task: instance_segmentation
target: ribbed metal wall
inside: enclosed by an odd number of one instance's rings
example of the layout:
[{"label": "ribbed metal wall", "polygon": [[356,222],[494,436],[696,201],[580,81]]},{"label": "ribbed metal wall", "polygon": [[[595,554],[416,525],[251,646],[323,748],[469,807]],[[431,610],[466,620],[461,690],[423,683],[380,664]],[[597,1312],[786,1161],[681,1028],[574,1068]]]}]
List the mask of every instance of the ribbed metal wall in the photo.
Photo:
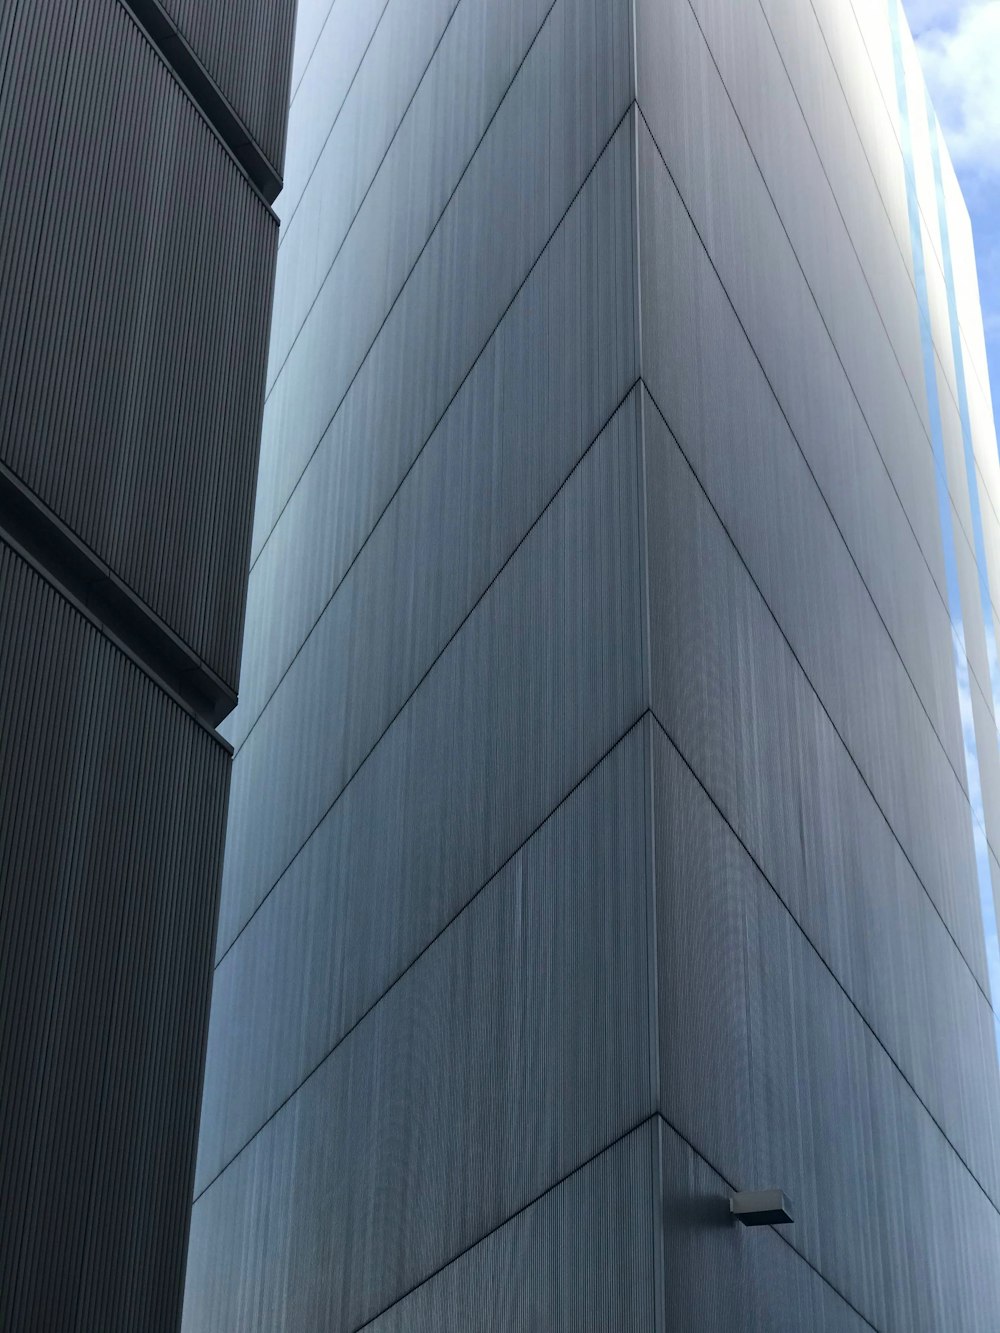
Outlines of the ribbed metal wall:
[{"label": "ribbed metal wall", "polygon": [[[284,154],[287,119],[288,86],[295,21],[295,4],[288,0],[242,0],[238,5],[202,0],[160,0],[163,10],[202,63],[273,167],[280,170]],[[340,0],[321,0],[328,9]]]},{"label": "ribbed metal wall", "polygon": [[[640,290],[654,766],[662,1115],[732,1185],[779,1184],[796,1202],[796,1221],[782,1235],[858,1315],[875,1329],[990,1329],[1000,1308],[1000,1085],[966,774],[899,144],[851,3],[726,5],[700,0],[665,6],[645,0],[637,7]],[[997,754],[959,432],[952,434],[947,485],[955,519],[988,830],[994,827]],[[886,12],[865,21],[884,38],[890,32]],[[882,150],[867,157],[857,123]],[[933,335],[946,353],[947,317]]]},{"label": "ribbed metal wall", "polygon": [[[0,344],[0,838],[0,1328],[11,1333],[177,1333],[181,1311],[232,749],[212,727],[235,701],[278,226],[227,110],[172,52],[184,46],[156,4],[34,0],[0,6],[0,283],[5,299]],[[259,115],[280,173],[293,4],[288,0],[241,12],[206,2],[183,7],[197,38],[227,39],[238,62],[251,49],[258,57],[238,89],[248,115]]]},{"label": "ribbed metal wall", "polygon": [[4,1150],[0,1157],[0,1326],[9,1329],[172,1329],[180,1295],[208,999],[229,761],[225,748],[8,546],[0,544],[0,750],[5,770],[0,799],[0,1096],[4,1111]]},{"label": "ribbed metal wall", "polygon": [[[1000,1082],[951,630],[886,13],[860,0],[553,0],[323,0],[303,7],[293,62],[289,155],[248,601],[245,693],[227,729],[236,750],[185,1307],[184,1329],[522,1329],[987,1330],[1000,1310]],[[979,597],[952,343],[969,343],[971,417],[991,572],[1000,546],[992,495],[1000,492],[979,389],[981,335],[960,198],[944,171],[962,338],[949,332],[943,240],[929,227],[932,315],[964,600]],[[983,624],[970,614],[969,656],[988,832],[1000,831],[1000,771]],[[791,1228],[743,1230],[728,1215],[730,1190],[778,1186],[795,1200]]]},{"label": "ribbed metal wall", "polygon": [[0,458],[228,683],[236,686],[251,506],[261,419],[261,394],[277,228],[275,220],[132,18],[116,0],[100,0],[85,9],[66,0],[21,5],[6,38],[0,131],[0,189],[5,200],[1,282],[7,298],[0,340]]},{"label": "ribbed metal wall", "polygon": [[[522,1333],[543,1329],[564,1333],[590,1328],[636,1333],[658,1327],[655,1253],[648,1239],[657,1219],[658,1149],[656,1120],[648,1120],[495,1231],[448,1267],[431,1276],[364,1328],[374,1333],[403,1333],[414,1328],[475,1329],[499,1333]],[[581,1216],[592,1220],[586,1228],[579,1225]]]},{"label": "ribbed metal wall", "polygon": [[[288,226],[287,290],[274,329],[247,661],[252,700],[228,732],[239,743],[185,1309],[188,1329],[354,1328],[374,1319],[438,1319],[441,1306],[383,1312],[577,1169],[588,1209],[649,1207],[649,1168],[638,1192],[583,1168],[652,1115],[645,735],[643,731],[640,421],[636,393],[633,130],[627,9],[601,3],[474,0],[449,6],[389,4],[366,46],[316,47],[299,86],[323,107],[309,131],[319,162]],[[581,1300],[632,1327],[648,1323],[655,1256],[651,1233],[638,1252],[615,1241],[622,1275],[637,1277],[628,1297],[611,1270],[577,1286]],[[532,1295],[516,1275],[497,1317],[570,1327],[580,1307],[547,1291],[539,1272]],[[598,1236],[571,1241],[556,1196],[511,1234],[523,1268],[525,1240],[586,1259]],[[472,1253],[454,1300],[481,1300]],[[337,200],[329,230],[311,192]],[[338,134],[341,116],[372,137]],[[518,227],[496,228],[499,210],[519,219]]]}]

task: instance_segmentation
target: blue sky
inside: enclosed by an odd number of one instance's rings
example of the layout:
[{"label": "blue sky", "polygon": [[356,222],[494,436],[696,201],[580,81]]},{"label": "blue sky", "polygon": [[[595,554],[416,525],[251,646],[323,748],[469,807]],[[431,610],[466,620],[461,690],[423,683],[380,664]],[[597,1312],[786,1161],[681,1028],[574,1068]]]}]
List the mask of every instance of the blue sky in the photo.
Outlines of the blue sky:
[{"label": "blue sky", "polygon": [[938,117],[944,131],[973,221],[995,416],[1000,419],[1000,0],[904,0]]}]

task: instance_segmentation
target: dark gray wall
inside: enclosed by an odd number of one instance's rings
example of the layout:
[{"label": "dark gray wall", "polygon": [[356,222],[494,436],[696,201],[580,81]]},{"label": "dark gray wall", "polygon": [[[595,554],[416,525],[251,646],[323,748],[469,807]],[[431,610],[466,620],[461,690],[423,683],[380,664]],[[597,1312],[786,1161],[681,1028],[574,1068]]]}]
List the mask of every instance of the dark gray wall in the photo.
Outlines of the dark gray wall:
[{"label": "dark gray wall", "polygon": [[64,0],[45,0],[23,10],[6,46],[5,103],[18,114],[5,115],[0,143],[0,186],[6,201],[3,256],[7,314],[0,337],[4,392],[0,404],[0,460],[229,685],[236,688],[253,483],[261,420],[262,388],[277,222],[130,14],[115,0],[102,0],[86,13]]},{"label": "dark gray wall", "polygon": [[3,1016],[0,1099],[4,1107],[0,1323],[5,1329],[170,1328],[182,1281],[188,1193],[222,850],[229,760],[223,747],[85,615],[7,545],[0,545],[0,676],[4,683],[0,721],[4,774],[0,819],[0,999]]},{"label": "dark gray wall", "polygon": [[[291,53],[295,23],[295,4],[282,0],[242,0],[241,4],[207,3],[203,0],[158,0],[163,11],[232,108],[273,169],[280,177],[284,152]],[[144,9],[144,0],[138,0],[137,9]]]},{"label": "dark gray wall", "polygon": [[[185,1329],[506,1329],[987,1330],[1000,1310],[1000,1078],[949,617],[946,570],[892,77],[888,20],[848,1],[608,0],[318,0],[300,13],[247,618],[244,695],[226,730],[236,748],[185,1305]],[[955,521],[987,832],[998,828],[1000,774],[939,247],[932,337],[948,435],[945,486]],[[792,1228],[745,1231],[728,1217],[731,1189],[783,1186],[796,1203]],[[976,435],[990,561],[998,547],[991,442]],[[975,301],[961,312],[975,347]]]},{"label": "dark gray wall", "polygon": [[[976,871],[919,341],[918,304],[885,209],[871,205],[863,226],[841,213],[792,83],[833,82],[832,58],[811,30],[853,22],[851,7],[828,2],[795,26],[765,4],[727,15],[700,3],[639,9],[640,233],[653,711],[685,765],[747,854],[739,913],[722,901],[697,928],[730,960],[731,994],[684,983],[705,974],[684,966],[667,1011],[685,1010],[672,1032],[710,1014],[734,1094],[726,1107],[682,1065],[671,1073],[676,1040],[660,1055],[669,1107],[676,1090],[682,1132],[727,1179],[782,1179],[803,1210],[787,1238],[876,1328],[990,1328],[1000,1307],[997,1044]],[[963,600],[973,705],[988,720],[978,733],[987,831],[995,829],[997,744],[974,575]],[[960,564],[972,555],[964,477],[949,473]],[[864,267],[874,254],[893,254],[898,283],[881,294]],[[850,113],[887,116],[885,103],[848,107],[840,91],[835,129],[850,144]],[[869,200],[877,184],[862,158],[854,191]],[[697,103],[700,143],[683,119]],[[762,73],[748,78],[746,52]]]},{"label": "dark gray wall", "polygon": [[[246,138],[258,133],[279,173],[294,5],[287,0],[228,15],[223,32],[215,4],[184,4],[184,42],[157,5],[43,0],[4,6],[0,22],[0,282],[6,298],[0,349],[0,1088],[4,1130],[0,1169],[0,1328],[14,1330],[177,1330],[180,1318],[232,749],[214,728],[236,699],[277,225],[252,166],[266,151]],[[241,128],[205,90],[204,69],[230,76],[216,56],[239,40],[259,61],[229,93],[253,128]]]}]

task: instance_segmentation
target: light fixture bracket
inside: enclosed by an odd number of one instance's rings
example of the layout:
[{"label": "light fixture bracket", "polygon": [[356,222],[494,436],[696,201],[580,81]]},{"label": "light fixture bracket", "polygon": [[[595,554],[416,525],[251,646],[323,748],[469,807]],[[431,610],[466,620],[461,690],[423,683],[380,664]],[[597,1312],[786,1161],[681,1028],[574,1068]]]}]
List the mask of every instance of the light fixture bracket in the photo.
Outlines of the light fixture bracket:
[{"label": "light fixture bracket", "polygon": [[776,1225],[793,1223],[792,1204],[780,1188],[760,1191],[745,1191],[732,1194],[730,1198],[730,1211],[734,1218],[746,1226]]}]

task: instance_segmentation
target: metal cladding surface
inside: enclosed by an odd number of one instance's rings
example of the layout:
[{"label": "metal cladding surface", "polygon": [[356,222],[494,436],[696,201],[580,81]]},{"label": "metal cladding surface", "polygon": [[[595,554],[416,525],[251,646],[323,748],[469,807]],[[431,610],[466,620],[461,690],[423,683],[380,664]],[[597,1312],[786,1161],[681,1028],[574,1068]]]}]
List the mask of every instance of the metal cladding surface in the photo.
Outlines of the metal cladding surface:
[{"label": "metal cladding surface", "polygon": [[[156,0],[182,39],[192,50],[243,123],[249,136],[259,147],[272,167],[280,171],[284,152],[287,117],[288,85],[295,18],[295,5],[284,0],[241,0],[241,4],[208,3],[204,0]],[[135,7],[141,13],[149,0],[136,0]]]},{"label": "metal cladding surface", "polygon": [[[994,880],[1000,884],[1000,751],[993,708],[1000,555],[1000,478],[968,217],[922,86],[911,43],[882,0],[310,0],[300,10],[245,637],[243,696],[226,729],[235,750],[183,1329],[480,1330],[992,1330],[1000,1317],[1000,1126]],[[745,1228],[730,1213],[731,1195],[758,1190],[794,1199],[794,1222]]]},{"label": "metal cladding surface", "polygon": [[100,557],[234,690],[237,682],[253,484],[260,432],[263,378],[277,222],[126,9],[114,0],[99,0],[85,11],[69,0],[42,0],[24,7],[7,40],[4,100],[13,109],[0,130],[0,178],[4,199],[5,319],[0,337],[4,392],[0,401],[0,461]]},{"label": "metal cladding surface", "polygon": [[236,700],[278,222],[251,171],[265,149],[243,143],[216,95],[203,102],[190,69],[211,69],[218,44],[252,46],[258,63],[231,94],[267,142],[274,173],[281,169],[294,0],[240,7],[185,3],[183,36],[158,4],[112,0],[18,0],[0,11],[0,280],[5,297],[0,355],[0,881],[0,1097],[4,1117],[0,1177],[0,1329],[174,1333],[180,1322],[232,749],[214,728]]},{"label": "metal cladding surface", "polygon": [[190,1162],[195,1148],[197,1095],[207,1013],[229,762],[223,747],[19,555],[0,544],[0,666],[4,687],[0,716],[5,772],[0,813],[0,989],[4,1019],[0,1064],[5,1131],[0,1173],[2,1199],[0,1326],[6,1329],[167,1328],[182,1279]]}]

